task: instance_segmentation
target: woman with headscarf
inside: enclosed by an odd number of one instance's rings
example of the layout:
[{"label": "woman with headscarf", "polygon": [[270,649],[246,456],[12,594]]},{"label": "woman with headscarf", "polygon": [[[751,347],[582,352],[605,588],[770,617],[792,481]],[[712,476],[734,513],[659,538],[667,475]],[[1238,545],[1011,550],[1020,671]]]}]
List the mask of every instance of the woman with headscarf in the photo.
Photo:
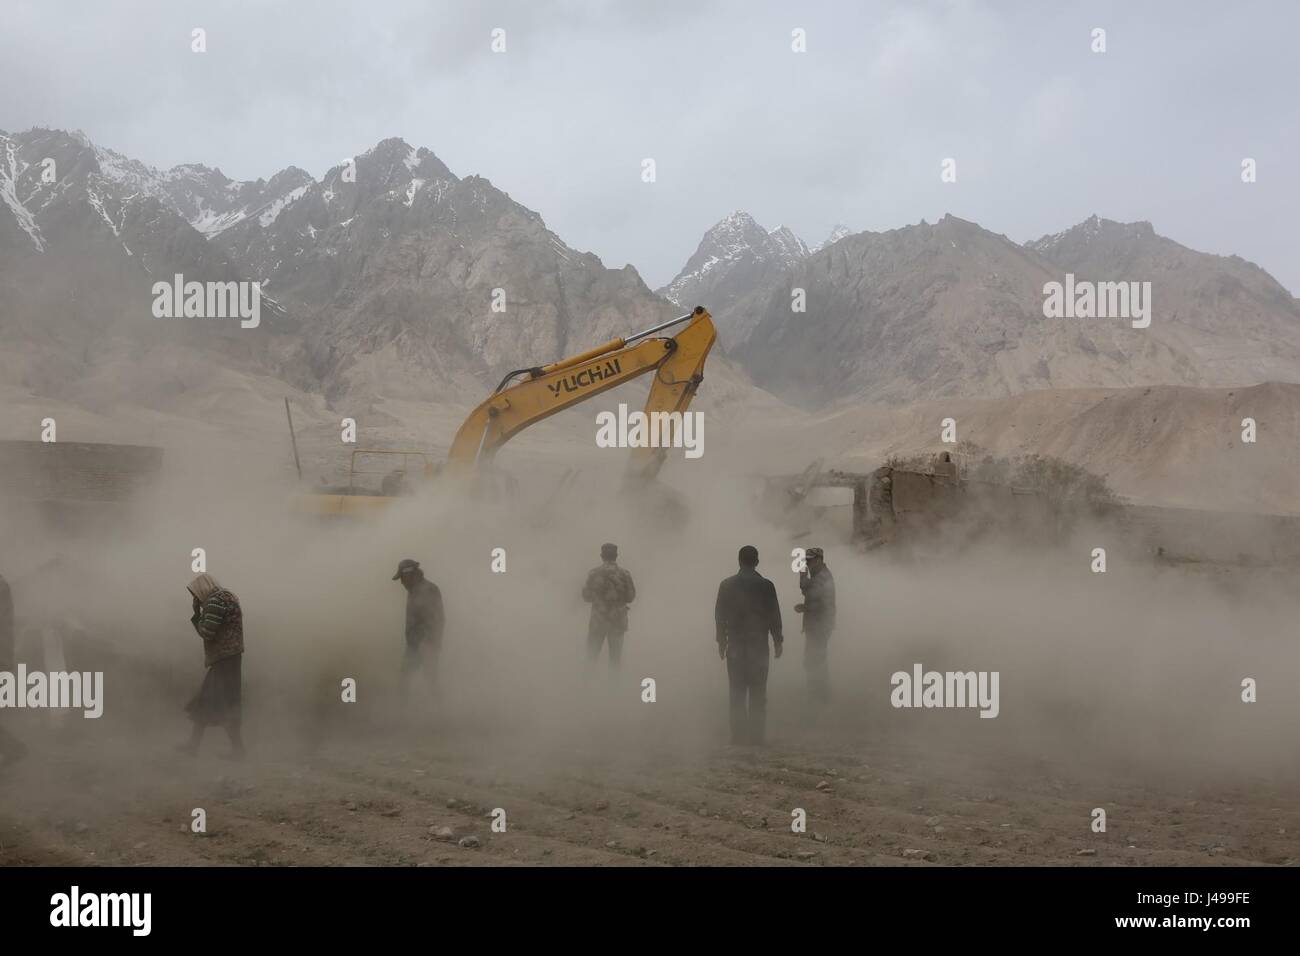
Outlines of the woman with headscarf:
[{"label": "woman with headscarf", "polygon": [[241,733],[241,663],[243,650],[242,611],[236,595],[220,586],[211,575],[204,573],[196,576],[187,587],[193,598],[194,615],[190,620],[203,642],[206,673],[199,691],[186,707],[193,724],[192,737],[181,749],[190,754],[196,753],[206,727],[217,724],[225,728],[236,756],[242,756],[244,751]]}]

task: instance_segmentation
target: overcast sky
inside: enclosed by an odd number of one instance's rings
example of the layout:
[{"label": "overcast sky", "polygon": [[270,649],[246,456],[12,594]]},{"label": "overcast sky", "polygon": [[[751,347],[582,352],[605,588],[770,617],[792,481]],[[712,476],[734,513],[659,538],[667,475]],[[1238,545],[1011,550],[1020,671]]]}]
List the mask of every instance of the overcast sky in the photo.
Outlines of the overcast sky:
[{"label": "overcast sky", "polygon": [[[1150,220],[1159,232],[1196,249],[1248,258],[1300,293],[1300,2],[794,2],[635,0],[624,2],[462,2],[290,0],[4,0],[0,50],[0,129],[81,128],[94,141],[158,167],[200,161],[238,179],[265,177],[290,164],[316,174],[392,135],[430,148],[458,175],[478,173],[542,216],[569,245],[597,253],[609,266],[635,265],[652,288],[667,283],[692,253],[705,229],[734,209],[745,209],[768,229],[787,223],[812,246],[841,221],[856,231],[888,229],[953,213],[1020,242],[1066,228],[1094,213],[1120,221]],[[956,158],[957,183],[940,182],[941,161]],[[1245,156],[1259,164],[1256,184],[1240,182]],[[194,27],[207,30],[207,53],[190,52]],[[506,30],[506,53],[491,52],[492,29]],[[1092,53],[1092,30],[1106,29],[1106,53]],[[642,183],[641,162],[656,160],[657,182]],[[790,50],[795,28],[806,30],[807,53]]]}]

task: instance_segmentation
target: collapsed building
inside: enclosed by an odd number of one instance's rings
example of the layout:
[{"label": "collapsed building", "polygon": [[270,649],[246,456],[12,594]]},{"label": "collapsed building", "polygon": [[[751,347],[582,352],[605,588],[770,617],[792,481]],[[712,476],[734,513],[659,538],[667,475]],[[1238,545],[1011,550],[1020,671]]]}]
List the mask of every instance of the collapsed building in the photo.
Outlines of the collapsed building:
[{"label": "collapsed building", "polygon": [[1117,498],[1065,497],[1048,488],[969,477],[951,454],[943,452],[924,463],[887,464],[865,473],[825,467],[819,459],[798,475],[765,478],[759,502],[764,513],[782,524],[798,538],[815,532],[842,538],[862,550],[890,549],[903,552],[932,548],[956,550],[994,534],[1040,545],[1064,544],[1082,521],[1116,539],[1116,545],[1159,562],[1256,566],[1300,564],[1300,516],[1229,512],[1151,506]]}]

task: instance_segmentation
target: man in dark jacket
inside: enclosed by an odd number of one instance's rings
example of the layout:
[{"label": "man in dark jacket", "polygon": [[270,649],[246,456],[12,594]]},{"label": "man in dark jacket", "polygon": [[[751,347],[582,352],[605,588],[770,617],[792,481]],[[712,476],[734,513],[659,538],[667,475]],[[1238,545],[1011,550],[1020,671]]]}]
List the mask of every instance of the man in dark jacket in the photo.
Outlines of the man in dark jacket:
[{"label": "man in dark jacket", "polygon": [[774,584],[757,573],[758,551],[751,545],[739,550],[739,572],[720,583],[715,608],[716,637],[720,658],[726,659],[730,692],[731,743],[762,745],[765,736],[766,686],[769,668],[768,636],[770,632],[777,658],[782,657],[783,635],[779,605]]},{"label": "man in dark jacket", "polygon": [[445,620],[444,609],[440,588],[426,578],[418,562],[411,559],[402,559],[392,580],[400,580],[407,592],[405,632],[406,651],[401,670],[404,693],[412,677],[428,662],[432,671],[436,676],[437,660],[442,642]]},{"label": "man in dark jacket", "polygon": [[180,748],[191,755],[197,752],[206,727],[219,724],[227,731],[235,757],[242,757],[244,750],[241,725],[242,697],[241,665],[244,648],[241,605],[235,595],[221,586],[210,574],[203,573],[196,576],[187,587],[192,596],[193,615],[191,621],[204,646],[205,676],[199,691],[186,707],[193,723],[191,739]]},{"label": "man in dark jacket", "polygon": [[[15,671],[14,609],[10,589],[4,578],[0,576],[0,671]],[[0,727],[0,755],[3,759],[3,767],[9,767],[26,755],[26,747],[23,743]],[[0,711],[0,721],[4,712]]]},{"label": "man in dark jacket", "polygon": [[805,649],[804,662],[809,702],[815,707],[825,706],[830,701],[830,680],[828,660],[828,644],[835,625],[836,603],[834,580],[825,562],[822,549],[814,547],[806,550],[806,570],[800,573],[799,585],[805,601],[794,608],[803,616],[803,629],[805,636]]},{"label": "man in dark jacket", "polygon": [[636,591],[631,574],[617,564],[618,547],[611,543],[605,543],[600,550],[602,564],[589,572],[582,590],[583,600],[592,604],[588,630],[588,658],[592,663],[598,658],[603,644],[608,640],[609,650],[609,666],[612,672],[619,666],[624,636],[628,628],[628,605],[635,599]]}]

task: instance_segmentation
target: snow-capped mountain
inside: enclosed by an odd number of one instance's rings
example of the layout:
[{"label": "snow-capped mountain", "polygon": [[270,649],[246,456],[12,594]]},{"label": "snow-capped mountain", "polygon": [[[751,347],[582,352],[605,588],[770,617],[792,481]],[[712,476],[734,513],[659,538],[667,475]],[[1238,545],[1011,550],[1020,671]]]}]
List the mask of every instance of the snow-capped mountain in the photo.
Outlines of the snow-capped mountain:
[{"label": "snow-capped mountain", "polygon": [[671,282],[658,293],[682,307],[709,301],[715,309],[732,299],[732,291],[752,282],[755,274],[787,267],[809,254],[809,249],[786,225],[768,232],[746,212],[734,212],[705,232],[694,253]]},{"label": "snow-capped mountain", "polygon": [[[180,341],[188,348],[217,347],[229,363],[233,349],[258,368],[335,396],[351,393],[463,400],[509,369],[534,365],[664,320],[673,308],[650,292],[632,267],[607,270],[596,256],[569,248],[537,215],[479,176],[457,177],[431,152],[391,138],[326,173],[320,182],[293,166],[265,180],[239,183],[204,165],[183,165],[164,172],[96,145],[79,134],[38,129],[0,136],[0,296],[7,343],[65,327],[76,360],[58,360],[42,387],[94,373],[80,367],[118,344]],[[242,333],[234,323],[163,322],[150,315],[153,282],[179,274],[199,282],[243,280],[261,283],[264,328]]]},{"label": "snow-capped mountain", "polygon": [[743,337],[745,329],[725,320],[738,300],[752,294],[756,288],[767,288],[773,279],[810,254],[807,245],[785,226],[769,231],[760,226],[747,212],[737,211],[721,220],[705,233],[697,249],[674,280],[658,292],[683,309],[705,303],[716,316],[723,317],[719,325],[724,349],[733,346]]},{"label": "snow-capped mountain", "polygon": [[92,151],[101,177],[120,186],[128,195],[151,196],[166,203],[200,233],[210,238],[251,217],[259,218],[267,225],[287,205],[303,195],[314,179],[298,167],[288,167],[267,180],[243,181],[231,180],[220,171],[198,164],[182,164],[165,171],[158,170],[106,148],[96,146],[79,133],[74,133],[76,140]]},{"label": "snow-capped mountain", "polygon": [[[1,134],[0,182],[8,183],[5,202],[18,217],[30,223],[36,214],[31,210],[47,210],[68,196],[90,203],[110,230],[120,230],[123,206],[133,201],[158,200],[201,234],[210,238],[251,216],[273,219],[280,209],[302,195],[313,179],[305,172],[292,166],[269,179],[246,182],[232,181],[218,170],[193,163],[162,171],[95,144],[79,132],[33,129],[23,134]],[[15,203],[26,208],[26,215],[16,209]]]},{"label": "snow-capped mountain", "polygon": [[[276,298],[313,319],[306,335],[313,362],[330,392],[361,389],[429,398],[475,394],[507,370],[533,365],[669,318],[672,309],[649,292],[634,269],[607,270],[595,255],[571,249],[540,217],[479,176],[458,177],[430,151],[393,138],[332,169],[269,223],[249,218],[213,240],[276,289]],[[505,311],[493,311],[494,297]]]},{"label": "snow-capped mountain", "polygon": [[[360,395],[462,400],[495,384],[504,370],[527,367],[656,323],[699,303],[715,313],[722,349],[742,361],[759,386],[810,406],[849,398],[904,402],[939,396],[991,397],[1034,389],[1157,385],[1249,385],[1267,381],[1300,382],[1300,304],[1263,270],[1239,258],[1201,254],[1156,234],[1149,223],[1117,223],[1094,217],[1067,231],[1022,245],[954,217],[885,232],[844,235],[812,252],[786,227],[768,231],[744,213],[733,213],[710,230],[662,300],[649,292],[634,269],[607,270],[596,256],[569,248],[541,218],[481,177],[456,175],[430,151],[390,138],[316,179],[293,167],[260,181],[237,183],[205,165],[183,165],[163,172],[63,131],[37,129],[0,136],[0,321],[5,339],[0,376],[38,391],[75,389],[82,381],[139,382],[130,370],[157,349],[186,348],[198,367],[247,368],[335,396]],[[160,321],[151,314],[154,283],[178,275],[202,282],[258,281],[263,303],[261,328],[249,333],[228,322]],[[1081,281],[1151,283],[1153,314],[1147,330],[1116,319],[1046,319],[1044,287],[1070,273]]]},{"label": "snow-capped mountain", "polygon": [[766,245],[770,248],[777,258],[784,262],[791,263],[806,257],[809,253],[808,247],[789,227],[782,225],[768,233],[768,241]]},{"label": "snow-capped mountain", "polygon": [[836,224],[832,229],[830,233],[825,240],[813,249],[812,252],[819,252],[837,242],[841,239],[852,234],[852,230],[848,226],[841,224]]},{"label": "snow-capped mountain", "polygon": [[[200,272],[215,280],[238,279],[237,268],[220,248],[209,246],[184,217],[179,202],[192,194],[175,172],[162,173],[90,143],[83,135],[35,128],[22,134],[0,133],[0,247],[4,254],[0,269],[14,278],[21,263],[32,262],[33,274],[26,277],[30,287],[35,273],[65,267],[65,292],[76,291],[85,270],[67,264],[90,256],[103,265],[142,271],[146,275],[167,275],[171,270]],[[114,298],[102,289],[98,294],[86,285],[87,295],[108,307]]]}]

